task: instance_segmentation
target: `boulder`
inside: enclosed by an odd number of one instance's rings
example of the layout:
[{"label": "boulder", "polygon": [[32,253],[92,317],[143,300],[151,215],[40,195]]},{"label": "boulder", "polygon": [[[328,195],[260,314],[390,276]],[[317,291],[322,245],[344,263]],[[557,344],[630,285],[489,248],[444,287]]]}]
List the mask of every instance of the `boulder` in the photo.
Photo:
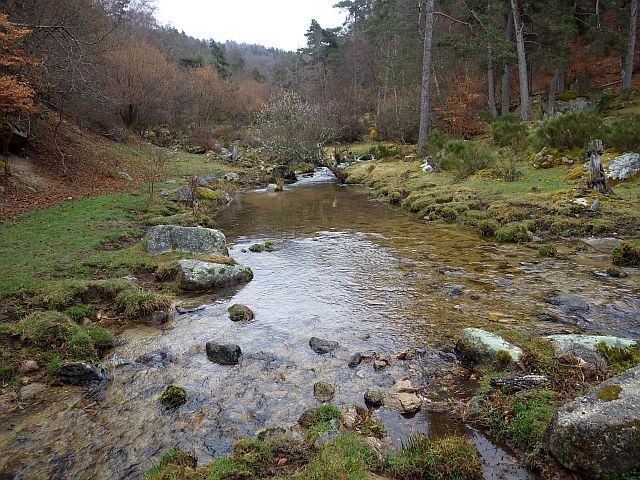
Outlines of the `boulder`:
[{"label": "boulder", "polygon": [[624,473],[640,466],[640,417],[638,413],[640,404],[640,367],[635,367],[603,383],[587,394],[562,407],[556,412],[545,433],[543,443],[545,450],[553,455],[563,466],[580,474],[586,479],[600,479],[617,478]]},{"label": "boulder", "polygon": [[253,320],[255,316],[253,311],[249,307],[239,304],[234,304],[228,308],[228,313],[231,320],[235,322],[242,321],[248,321]]},{"label": "boulder", "polygon": [[335,388],[331,383],[320,381],[315,383],[313,387],[314,395],[319,401],[324,402],[329,402],[334,397],[335,393]]},{"label": "boulder", "polygon": [[240,264],[232,265],[217,263],[213,263],[196,260],[179,260],[178,283],[181,289],[189,291],[206,291],[222,287],[236,285],[249,282],[253,279],[253,273],[249,267]]},{"label": "boulder", "polygon": [[622,244],[622,240],[617,238],[607,237],[605,238],[589,237],[580,239],[584,243],[590,246],[596,250],[609,253],[615,248]]},{"label": "boulder", "polygon": [[462,360],[473,364],[486,365],[498,364],[506,366],[514,362],[518,362],[522,356],[522,350],[518,347],[511,344],[506,341],[501,337],[492,333],[476,328],[465,328],[456,346],[456,352]]},{"label": "boulder", "polygon": [[340,407],[341,417],[341,422],[347,430],[352,430],[360,422],[361,418],[358,409],[357,405],[345,405]]},{"label": "boulder", "polygon": [[240,175],[234,172],[228,172],[224,175],[224,179],[231,182],[238,182],[240,179]]},{"label": "boulder", "polygon": [[187,185],[179,187],[174,193],[171,199],[175,202],[192,203],[194,200],[194,192],[192,187]]},{"label": "boulder", "polygon": [[242,354],[241,349],[238,345],[232,344],[220,344],[213,342],[206,342],[206,351],[208,359],[212,362],[222,365],[237,365]]},{"label": "boulder", "polygon": [[39,367],[38,363],[34,360],[26,360],[22,362],[18,368],[18,373],[23,374],[31,373],[39,370],[40,367]]},{"label": "boulder", "polygon": [[384,401],[384,393],[378,390],[368,389],[364,394],[365,405],[372,408],[378,408],[382,406]]},{"label": "boulder", "polygon": [[416,393],[417,389],[412,386],[410,381],[406,379],[397,381],[383,396],[383,402],[386,407],[404,413],[412,413],[418,411],[421,407],[421,402]]},{"label": "boulder", "polygon": [[107,374],[102,366],[96,366],[83,362],[74,362],[63,364],[60,369],[59,374],[61,382],[74,385],[90,385],[103,382],[107,379]]},{"label": "boulder", "polygon": [[588,98],[584,97],[578,97],[565,101],[557,100],[555,103],[555,114],[578,113],[586,113],[591,112],[595,110],[596,106],[594,101]]},{"label": "boulder", "polygon": [[640,174],[640,153],[627,152],[622,155],[617,157],[610,161],[607,167],[609,177],[614,180],[622,181]]},{"label": "boulder", "polygon": [[337,341],[324,340],[316,337],[312,337],[309,342],[310,347],[315,353],[320,354],[324,354],[329,353],[335,350],[339,345]]},{"label": "boulder", "polygon": [[637,345],[636,340],[610,336],[567,334],[565,335],[554,335],[545,337],[551,341],[558,357],[568,355],[579,358],[590,364],[601,366],[606,366],[606,361],[597,350],[597,345],[602,342],[609,347],[624,348]]},{"label": "boulder", "polygon": [[122,171],[118,171],[117,173],[116,171],[116,177],[126,181],[131,181],[134,179],[127,173]]},{"label": "boulder", "polygon": [[174,251],[219,256],[228,256],[228,251],[224,234],[218,230],[200,227],[184,227],[168,225],[159,225],[150,228],[147,233],[148,240],[147,247],[149,254],[156,255]]},{"label": "boulder", "polygon": [[272,177],[277,179],[281,179],[285,181],[285,183],[296,183],[297,179],[295,172],[290,166],[286,165],[277,165],[272,167],[270,172]]}]

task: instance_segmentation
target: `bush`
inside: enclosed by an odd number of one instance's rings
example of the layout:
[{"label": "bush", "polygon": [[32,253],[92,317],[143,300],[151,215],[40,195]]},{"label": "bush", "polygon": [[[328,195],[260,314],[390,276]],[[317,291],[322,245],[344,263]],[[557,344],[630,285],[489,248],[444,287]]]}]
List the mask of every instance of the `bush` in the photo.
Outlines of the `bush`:
[{"label": "bush", "polygon": [[527,135],[527,125],[517,117],[513,115],[506,115],[508,116],[502,117],[491,124],[491,130],[494,141],[499,147],[511,147],[515,150],[521,150]]},{"label": "bush", "polygon": [[601,137],[603,132],[601,120],[597,115],[589,113],[567,113],[569,114],[551,118],[543,122],[536,133],[537,145],[539,149],[547,146],[563,150],[568,150],[575,147],[582,148],[586,147],[589,142],[595,138]]},{"label": "bush", "polygon": [[606,147],[611,147],[620,152],[632,151],[636,152],[640,152],[640,114],[634,114],[626,117],[621,118],[604,128],[603,140]]},{"label": "bush", "polygon": [[431,132],[425,144],[424,149],[426,155],[438,155],[441,151],[444,146],[451,138],[451,137],[441,130],[435,127]]},{"label": "bush", "polygon": [[450,140],[444,144],[441,155],[440,162],[440,166],[442,170],[454,172],[457,178],[461,179],[489,166],[493,163],[493,157],[491,152],[485,147],[473,143],[460,140]]},{"label": "bush", "polygon": [[626,241],[612,251],[612,258],[614,265],[636,267],[640,266],[640,242]]},{"label": "bush", "polygon": [[374,156],[378,159],[393,157],[398,157],[403,156],[402,149],[396,145],[386,145],[382,143],[378,143],[369,149],[369,153]]},{"label": "bush", "polygon": [[478,222],[477,227],[479,234],[484,237],[494,237],[496,232],[499,228],[498,222],[492,219],[486,219]]}]

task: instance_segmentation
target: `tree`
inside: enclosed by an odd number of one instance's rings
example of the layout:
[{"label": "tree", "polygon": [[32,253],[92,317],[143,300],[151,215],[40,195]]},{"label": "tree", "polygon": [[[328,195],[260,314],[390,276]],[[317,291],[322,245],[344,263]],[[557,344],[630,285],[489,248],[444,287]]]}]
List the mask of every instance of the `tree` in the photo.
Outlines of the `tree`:
[{"label": "tree", "polygon": [[637,32],[637,22],[638,0],[632,0],[630,6],[630,19],[629,38],[622,83],[621,90],[624,96],[628,94],[630,90],[633,71],[636,38]]},{"label": "tree", "polygon": [[421,88],[420,119],[418,142],[418,156],[425,156],[425,146],[429,136],[431,127],[430,118],[431,113],[430,104],[431,59],[434,20],[435,0],[427,0],[426,4],[425,15],[424,49],[423,56],[423,68]]},{"label": "tree", "polygon": [[524,27],[521,16],[519,7],[518,0],[511,0],[512,11],[514,22],[514,26],[516,37],[516,43],[518,58],[519,81],[521,102],[521,119],[526,120],[530,119],[529,96],[528,79],[526,54],[525,50],[523,33]]},{"label": "tree", "polygon": [[226,78],[230,76],[231,68],[227,59],[226,58],[226,53],[225,48],[223,44],[219,43],[212,39],[209,39],[209,46],[213,59],[213,65],[214,67],[222,78]]}]

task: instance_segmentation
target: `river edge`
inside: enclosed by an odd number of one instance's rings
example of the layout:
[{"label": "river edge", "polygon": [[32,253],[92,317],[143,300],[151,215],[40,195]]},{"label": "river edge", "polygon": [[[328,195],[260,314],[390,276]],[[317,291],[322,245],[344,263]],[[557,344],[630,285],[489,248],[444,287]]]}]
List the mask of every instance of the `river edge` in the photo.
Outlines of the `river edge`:
[{"label": "river edge", "polygon": [[283,194],[286,195],[286,192]]}]

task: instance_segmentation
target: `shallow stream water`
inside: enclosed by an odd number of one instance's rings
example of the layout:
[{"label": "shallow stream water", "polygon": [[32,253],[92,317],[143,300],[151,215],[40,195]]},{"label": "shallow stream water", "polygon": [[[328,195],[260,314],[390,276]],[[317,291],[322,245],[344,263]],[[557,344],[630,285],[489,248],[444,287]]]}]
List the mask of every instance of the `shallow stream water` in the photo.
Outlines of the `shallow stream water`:
[{"label": "shallow stream water", "polygon": [[[596,251],[572,253],[576,244],[568,242],[557,259],[541,259],[534,248],[495,244],[452,226],[425,225],[403,211],[370,201],[362,188],[336,185],[325,170],[281,193],[255,192],[240,194],[218,220],[218,226],[226,233],[232,257],[253,269],[256,278],[245,286],[190,300],[204,305],[194,311],[176,314],[164,328],[138,327],[125,331],[107,362],[111,380],[103,388],[87,392],[77,387],[49,388],[37,404],[23,412],[0,416],[0,478],[41,479],[137,479],[166,448],[177,447],[193,452],[202,462],[229,452],[232,441],[265,428],[289,428],[305,409],[320,405],[313,396],[313,384],[321,379],[336,385],[335,405],[361,404],[366,388],[386,388],[405,376],[422,389],[425,407],[411,418],[383,409],[376,413],[390,431],[386,442],[397,448],[412,430],[439,435],[453,431],[466,434],[477,446],[485,463],[485,479],[529,478],[511,453],[495,445],[481,433],[442,412],[439,401],[453,402],[470,387],[450,351],[463,327],[517,326],[539,334],[570,332],[578,328],[640,338],[640,298],[637,272],[615,281],[597,273],[605,269],[609,257]],[[244,355],[240,365],[232,367],[209,363],[203,348],[207,341],[240,344]],[[169,384],[179,384],[187,389],[188,403],[173,411],[163,411],[157,398]],[[377,371],[367,362],[352,370],[346,365],[353,352],[376,353],[391,361],[390,367]],[[257,316],[249,323],[231,323],[225,309],[234,302],[248,305]],[[332,355],[318,356],[308,347],[311,336],[338,341],[340,346]],[[275,239],[276,251],[251,254],[250,244]],[[420,348],[415,360],[396,360],[394,355],[408,348]],[[587,302],[589,306],[567,300],[562,295]],[[450,379],[447,389],[440,382]]]}]

